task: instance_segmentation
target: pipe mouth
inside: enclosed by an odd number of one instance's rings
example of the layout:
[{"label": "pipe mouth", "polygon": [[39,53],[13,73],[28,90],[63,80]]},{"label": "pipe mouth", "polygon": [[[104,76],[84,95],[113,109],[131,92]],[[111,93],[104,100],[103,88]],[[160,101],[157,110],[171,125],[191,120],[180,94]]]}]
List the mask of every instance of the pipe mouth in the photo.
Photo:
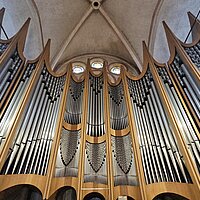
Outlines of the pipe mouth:
[{"label": "pipe mouth", "polygon": [[101,4],[100,2],[96,0],[97,1],[93,1],[92,3],[92,7],[97,10],[98,9],[100,8]]}]

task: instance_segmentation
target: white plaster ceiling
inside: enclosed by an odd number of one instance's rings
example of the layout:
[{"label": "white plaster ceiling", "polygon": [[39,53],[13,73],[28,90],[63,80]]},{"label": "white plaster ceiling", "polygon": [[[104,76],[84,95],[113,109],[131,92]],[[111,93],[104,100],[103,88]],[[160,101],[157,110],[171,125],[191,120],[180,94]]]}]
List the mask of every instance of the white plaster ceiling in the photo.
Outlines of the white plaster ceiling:
[{"label": "white plaster ceiling", "polygon": [[[190,30],[190,25],[189,20],[187,14],[188,11],[191,11],[195,16],[197,15],[199,10],[200,10],[200,0],[165,0],[163,2],[158,15],[154,29],[154,35],[155,39],[153,43],[151,44],[150,49],[150,50],[152,54],[156,60],[162,63],[167,62],[169,58],[169,51],[167,43],[167,41],[162,24],[162,20],[166,22],[170,28],[180,40],[185,41],[186,38]],[[191,36],[187,41],[187,43],[191,42]],[[200,16],[197,18],[200,19]]]},{"label": "white plaster ceiling", "polygon": [[71,58],[76,55],[98,53],[102,53],[110,55],[114,55],[118,57],[121,57],[130,62],[133,62],[132,59],[127,50],[122,43],[118,37],[103,17],[98,11],[96,11],[91,14],[77,33],[71,42],[62,55],[60,59],[61,63],[62,62],[67,59]]},{"label": "white plaster ceiling", "polygon": [[177,36],[184,40],[189,30],[189,23],[187,17],[187,11],[191,11],[195,16],[200,8],[200,0],[107,0],[101,1],[102,4],[99,10],[92,9],[91,4],[92,0],[0,0],[0,7],[6,7],[6,12],[4,18],[3,25],[10,37],[17,32],[28,17],[32,17],[28,37],[28,41],[26,45],[25,54],[28,59],[32,59],[38,56],[47,40],[51,38],[51,58],[53,66],[61,63],[76,56],[80,56],[85,54],[95,53],[113,55],[122,58],[134,66],[141,67],[142,59],[142,40],[145,40],[149,47],[151,52],[158,61],[165,62],[168,58],[168,49],[162,25],[162,20],[166,21]]}]

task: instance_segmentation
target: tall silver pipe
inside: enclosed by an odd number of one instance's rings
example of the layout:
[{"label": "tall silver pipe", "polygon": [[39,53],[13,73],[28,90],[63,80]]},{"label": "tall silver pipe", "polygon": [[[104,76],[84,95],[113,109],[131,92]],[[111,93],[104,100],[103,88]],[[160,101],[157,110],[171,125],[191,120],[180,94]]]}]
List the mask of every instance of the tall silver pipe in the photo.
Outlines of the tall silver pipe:
[{"label": "tall silver pipe", "polygon": [[150,182],[149,181],[147,169],[148,167],[145,160],[146,156],[143,154],[145,154],[144,151],[144,144],[140,134],[140,129],[139,124],[140,122],[138,120],[137,109],[137,105],[134,105],[136,104],[132,102],[133,109],[136,125],[137,133],[139,141],[141,155],[142,161],[144,172],[146,183]]},{"label": "tall silver pipe", "polygon": [[[169,145],[169,144],[168,140],[165,140],[163,136],[164,135],[166,135],[166,134],[165,130],[163,126],[163,122],[161,121],[160,114],[161,114],[158,109],[158,104],[157,106],[156,100],[154,96],[155,95],[152,90],[153,89],[150,89],[150,93],[154,107],[158,122],[159,122],[159,126],[157,126],[158,134],[159,139],[163,141],[164,145],[162,148],[163,150],[164,156],[166,160],[167,164],[170,174],[169,180],[170,180],[170,176],[171,177],[174,182],[175,180],[175,179],[171,165],[169,159],[167,151],[167,148],[171,147]],[[153,84],[152,82],[151,84]],[[162,134],[163,132],[163,135]]]},{"label": "tall silver pipe", "polygon": [[151,112],[149,113],[152,113],[152,117],[155,125],[154,132],[154,136],[159,143],[160,145],[157,147],[161,161],[163,170],[163,175],[164,181],[169,181],[165,161],[164,161],[166,153],[164,154],[164,150],[166,152],[165,147],[166,149],[164,141],[161,135],[161,138],[160,135],[160,130],[159,125],[157,120],[157,116],[156,116],[155,112],[154,108],[155,109],[152,102],[151,95],[148,95],[148,99],[149,105]]},{"label": "tall silver pipe", "polygon": [[[155,96],[156,102],[158,106],[159,112],[160,110],[161,118],[162,122],[163,122],[161,126],[162,127],[163,135],[165,139],[165,140],[168,150],[170,157],[173,163],[173,165],[176,171],[176,175],[178,176],[179,180],[180,181],[181,181],[179,171],[177,167],[176,161],[175,159],[172,151],[177,150],[175,144],[174,140],[173,139],[173,135],[172,137],[171,131],[168,126],[169,123],[168,122],[164,113],[165,112],[162,107],[156,90],[155,87],[154,83],[152,83],[152,88]],[[182,165],[182,161],[180,164],[179,162],[179,166],[182,170],[182,173],[185,174],[185,172]],[[173,181],[175,181],[175,177],[173,177]]]},{"label": "tall silver pipe", "polygon": [[[12,171],[13,169],[12,173],[16,172],[15,171],[15,169],[19,163],[18,164],[18,160],[19,160],[21,156],[23,151],[24,151],[25,145],[27,144],[29,135],[30,135],[30,131],[34,120],[37,112],[39,112],[38,109],[39,101],[42,94],[42,90],[40,88],[38,94],[36,94],[36,98],[34,100],[34,98],[32,99],[33,105],[33,109],[32,107],[31,112],[28,119],[28,123],[25,128],[21,134],[23,134],[22,140],[20,142],[20,146],[18,150],[17,156],[16,157],[16,161],[14,165]],[[22,161],[21,164],[23,164]]]},{"label": "tall silver pipe", "polygon": [[20,127],[17,128],[14,144],[12,150],[11,156],[10,156],[6,171],[6,175],[7,174],[11,164],[12,164],[13,160],[14,159],[17,152],[20,147],[24,134],[23,133],[26,128],[26,127],[28,124],[29,117],[31,113],[37,96],[42,79],[40,78],[35,90],[35,93],[33,93],[32,100],[31,99],[30,104],[26,109],[26,110],[24,114],[24,118],[23,122],[22,122]]},{"label": "tall silver pipe", "polygon": [[[42,83],[42,89],[41,87],[42,94],[38,108],[38,110],[37,110],[35,118],[30,131],[27,142],[24,153],[23,154],[22,160],[20,165],[19,168],[19,174],[22,173],[23,173],[22,168],[26,165],[25,161],[25,159],[28,155],[29,154],[27,153],[32,154],[31,149],[32,146],[34,146],[34,138],[36,133],[35,130],[36,132],[36,127],[39,123],[38,124],[40,116],[44,102],[45,95],[43,89],[44,91],[44,83]],[[26,159],[26,163],[27,162],[29,163],[29,159],[28,162]]]}]

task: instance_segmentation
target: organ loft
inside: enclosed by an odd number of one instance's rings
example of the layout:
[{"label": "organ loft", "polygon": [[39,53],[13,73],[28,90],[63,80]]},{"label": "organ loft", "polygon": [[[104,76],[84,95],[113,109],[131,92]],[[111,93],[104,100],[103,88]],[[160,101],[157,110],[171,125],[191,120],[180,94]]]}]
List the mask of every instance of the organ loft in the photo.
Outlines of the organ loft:
[{"label": "organ loft", "polygon": [[200,2],[195,0],[184,1],[141,1],[129,0],[125,1],[115,0],[79,0],[9,1],[0,0],[0,108],[0,200],[200,200],[200,121],[200,23],[199,19],[200,11]]}]

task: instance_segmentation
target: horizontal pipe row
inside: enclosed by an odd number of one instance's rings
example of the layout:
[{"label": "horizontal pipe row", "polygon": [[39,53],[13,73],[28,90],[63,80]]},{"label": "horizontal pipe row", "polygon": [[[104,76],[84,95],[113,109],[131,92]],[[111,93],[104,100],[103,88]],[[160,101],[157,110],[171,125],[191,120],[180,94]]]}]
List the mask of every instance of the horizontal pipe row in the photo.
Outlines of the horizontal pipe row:
[{"label": "horizontal pipe row", "polygon": [[0,57],[7,48],[9,44],[10,43],[0,43]]},{"label": "horizontal pipe row", "polygon": [[195,45],[191,47],[186,47],[184,48],[186,52],[189,56],[193,62],[197,67],[199,70],[200,68],[200,42]]}]

